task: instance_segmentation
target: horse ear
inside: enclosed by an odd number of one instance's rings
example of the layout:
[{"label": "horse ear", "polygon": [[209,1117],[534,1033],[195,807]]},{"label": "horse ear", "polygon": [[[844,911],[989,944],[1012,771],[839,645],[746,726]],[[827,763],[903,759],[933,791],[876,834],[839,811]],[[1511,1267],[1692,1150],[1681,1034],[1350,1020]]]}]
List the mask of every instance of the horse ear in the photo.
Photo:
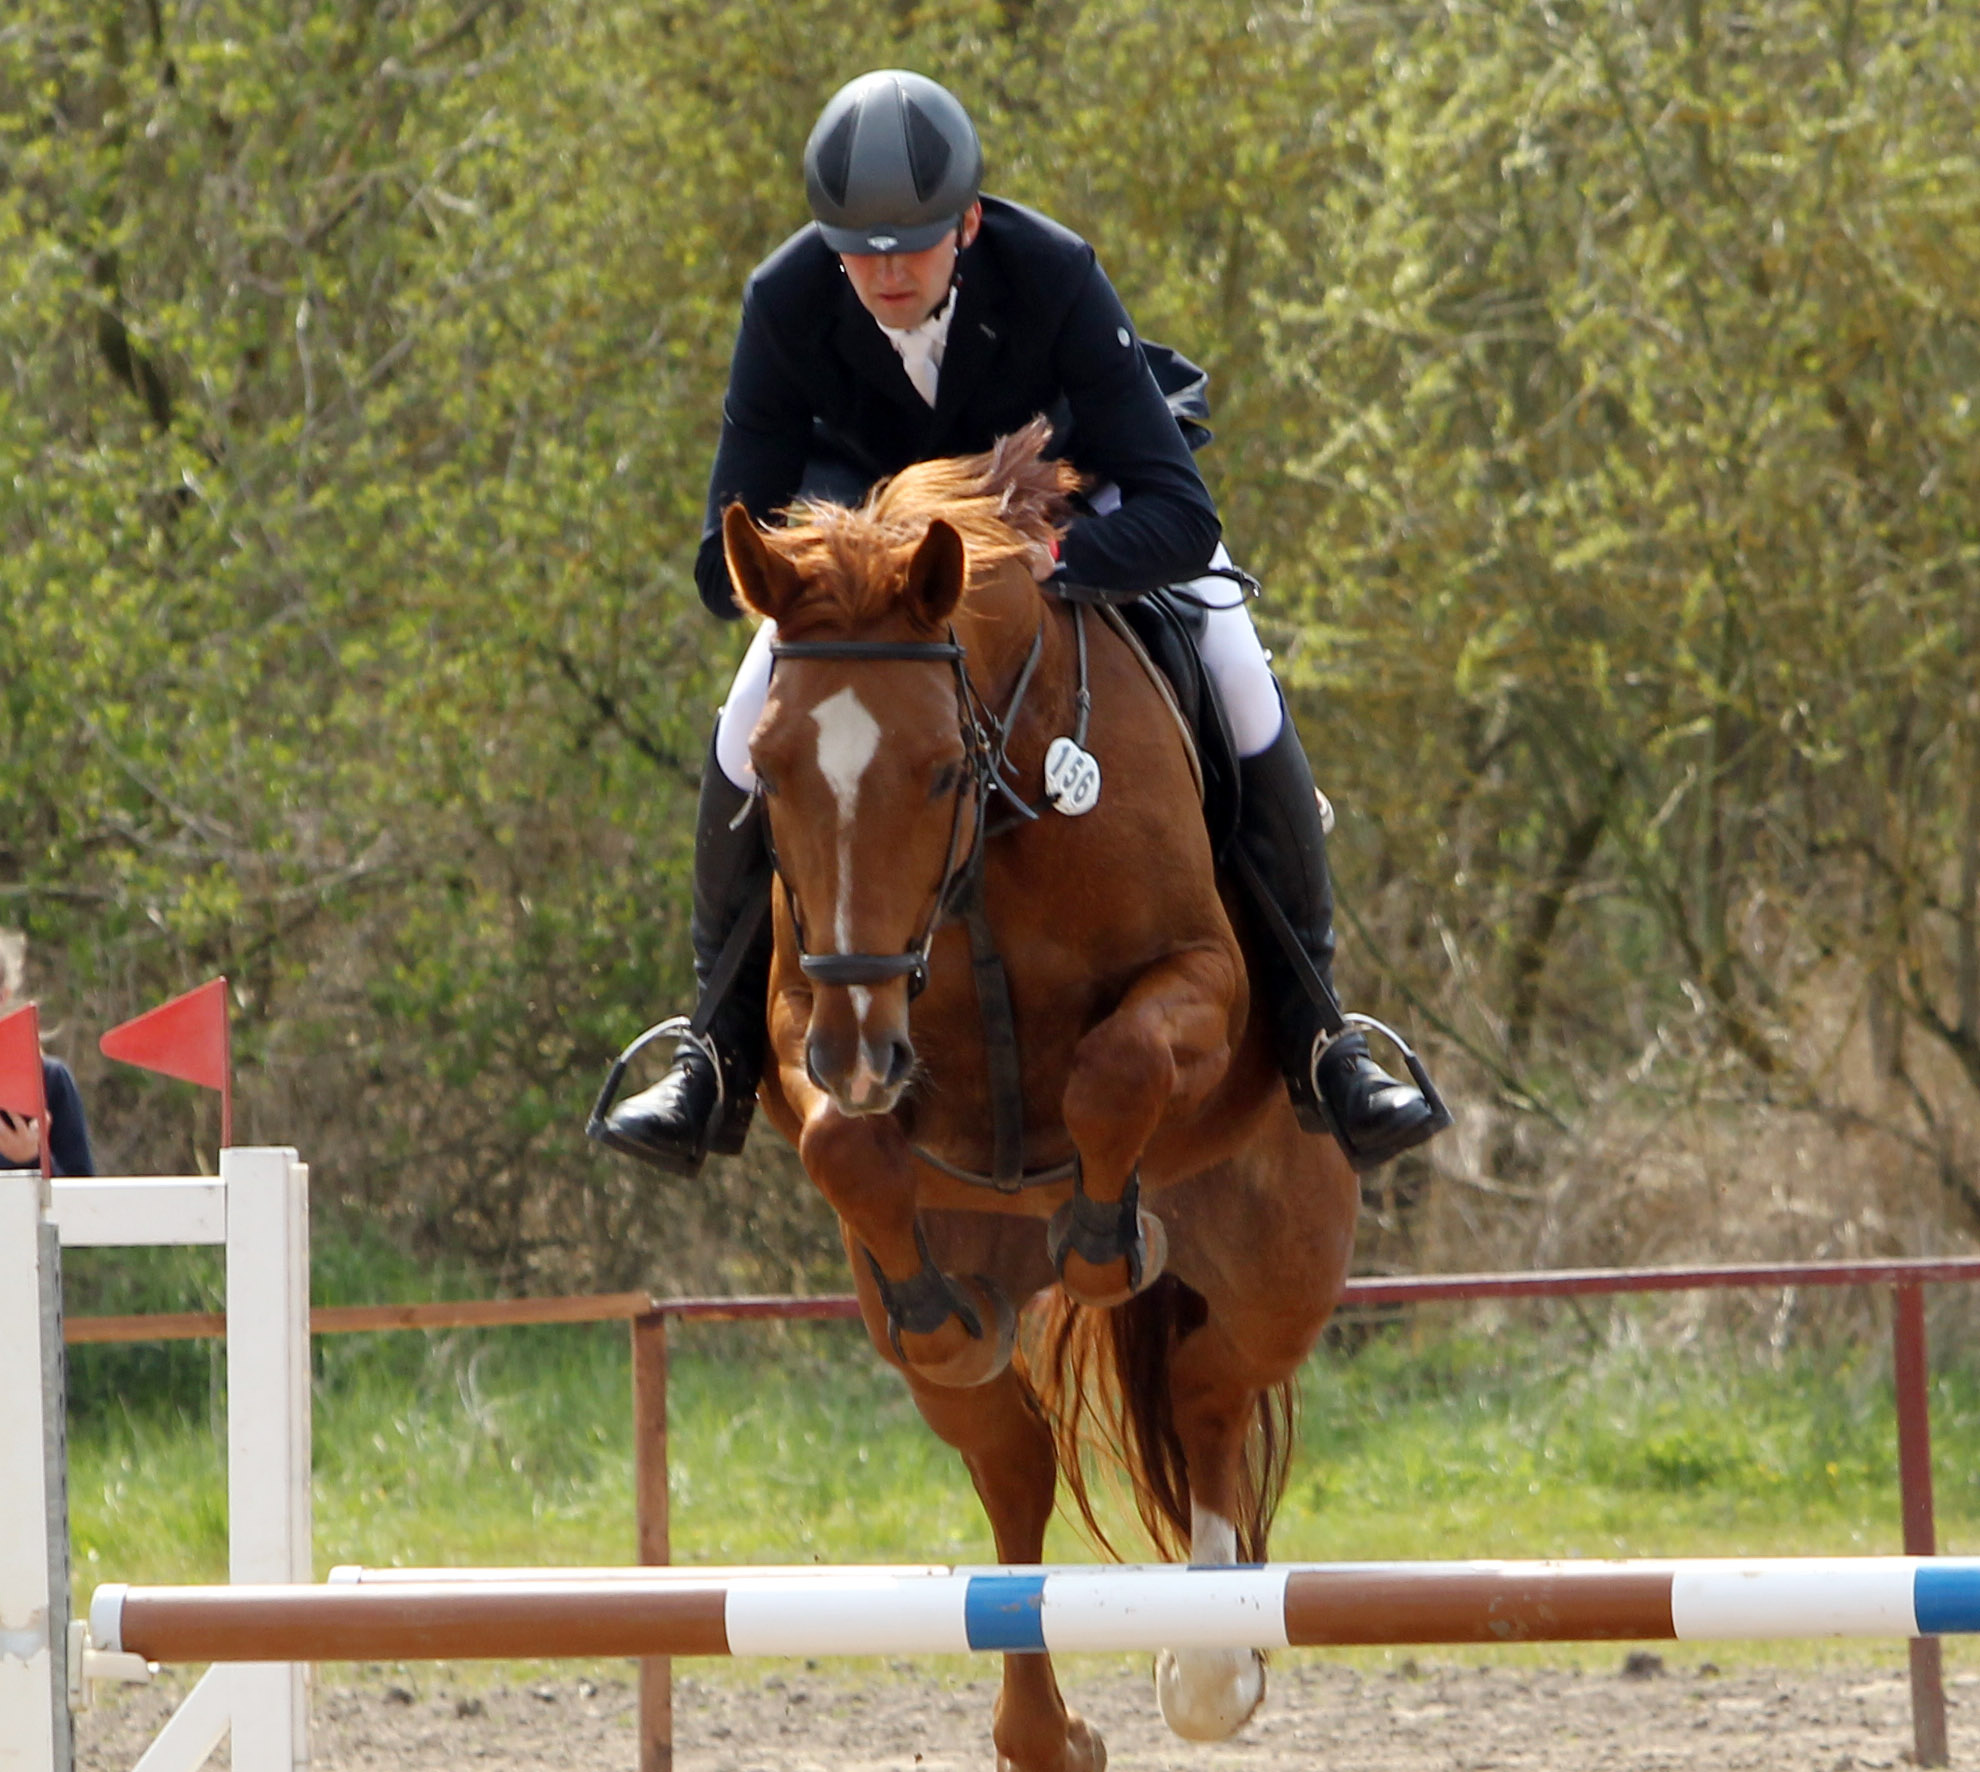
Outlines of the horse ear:
[{"label": "horse ear", "polygon": [[947,621],[962,596],[966,572],[964,544],[958,531],[944,519],[933,518],[908,567],[905,598],[910,608],[930,626],[939,626]]},{"label": "horse ear", "polygon": [[741,604],[763,616],[781,622],[801,592],[802,581],[794,565],[772,549],[743,505],[739,502],[728,505],[723,516],[724,554],[731,581]]}]

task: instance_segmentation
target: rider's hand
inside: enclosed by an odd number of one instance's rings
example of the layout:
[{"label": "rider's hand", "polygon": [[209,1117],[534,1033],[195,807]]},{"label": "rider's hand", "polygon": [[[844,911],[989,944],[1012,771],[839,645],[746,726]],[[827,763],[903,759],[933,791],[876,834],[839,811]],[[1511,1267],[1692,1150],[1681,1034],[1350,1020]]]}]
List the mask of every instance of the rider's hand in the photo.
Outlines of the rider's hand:
[{"label": "rider's hand", "polygon": [[1057,568],[1058,562],[1054,552],[1045,544],[1032,542],[1027,549],[1026,562],[1034,579],[1043,582],[1050,579]]},{"label": "rider's hand", "polygon": [[38,1124],[35,1120],[0,1110],[0,1160],[16,1166],[38,1164],[40,1152]]}]

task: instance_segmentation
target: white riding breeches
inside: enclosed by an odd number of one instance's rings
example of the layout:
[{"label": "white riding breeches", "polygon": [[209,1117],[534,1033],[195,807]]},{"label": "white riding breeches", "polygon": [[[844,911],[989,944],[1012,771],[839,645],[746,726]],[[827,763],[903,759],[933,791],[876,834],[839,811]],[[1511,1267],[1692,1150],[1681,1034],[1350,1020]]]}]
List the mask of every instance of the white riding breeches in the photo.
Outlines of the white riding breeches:
[{"label": "white riding breeches", "polygon": [[[1266,653],[1256,633],[1243,587],[1233,579],[1212,575],[1191,582],[1185,588],[1209,606],[1199,652],[1229,724],[1238,758],[1247,758],[1265,751],[1278,736],[1284,721],[1283,701]],[[1231,567],[1230,556],[1220,542],[1210,564],[1217,567]]]},{"label": "white riding breeches", "polygon": [[[1207,606],[1206,626],[1198,649],[1230,726],[1239,758],[1260,754],[1278,737],[1284,718],[1282,699],[1267,656],[1255,631],[1243,588],[1233,579],[1211,574],[1184,586]],[[764,708],[773,661],[770,649],[777,630],[767,619],[759,628],[738,671],[718,719],[715,749],[717,762],[727,779],[740,791],[753,791],[756,778],[749,756],[749,741]],[[1227,568],[1232,561],[1220,543],[1210,564]]]}]

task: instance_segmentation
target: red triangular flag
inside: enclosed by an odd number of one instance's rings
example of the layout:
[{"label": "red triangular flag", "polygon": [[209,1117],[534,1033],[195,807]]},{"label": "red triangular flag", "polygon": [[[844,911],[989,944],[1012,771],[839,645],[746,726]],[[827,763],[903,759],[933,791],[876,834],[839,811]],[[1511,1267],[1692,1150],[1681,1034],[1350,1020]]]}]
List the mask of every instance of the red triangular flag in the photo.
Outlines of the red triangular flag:
[{"label": "red triangular flag", "polygon": [[0,1019],[0,1108],[20,1117],[41,1120],[47,1116],[37,1006],[30,1004]]},{"label": "red triangular flag", "polygon": [[231,1067],[227,985],[225,978],[218,978],[105,1033],[99,1043],[103,1054],[115,1060],[222,1092],[223,1097],[223,1144],[230,1136]]}]

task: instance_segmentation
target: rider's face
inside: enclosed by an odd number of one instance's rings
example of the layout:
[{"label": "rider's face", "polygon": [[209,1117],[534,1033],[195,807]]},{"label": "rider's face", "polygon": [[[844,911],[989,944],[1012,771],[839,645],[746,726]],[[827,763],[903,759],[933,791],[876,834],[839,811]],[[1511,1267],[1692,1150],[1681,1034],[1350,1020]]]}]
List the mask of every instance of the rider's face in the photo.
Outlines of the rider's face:
[{"label": "rider's face", "polygon": [[981,204],[973,204],[961,219],[960,227],[935,245],[918,252],[894,254],[841,254],[841,263],[862,305],[880,323],[898,329],[912,328],[931,316],[946,301],[959,251],[973,241],[980,225]]}]

